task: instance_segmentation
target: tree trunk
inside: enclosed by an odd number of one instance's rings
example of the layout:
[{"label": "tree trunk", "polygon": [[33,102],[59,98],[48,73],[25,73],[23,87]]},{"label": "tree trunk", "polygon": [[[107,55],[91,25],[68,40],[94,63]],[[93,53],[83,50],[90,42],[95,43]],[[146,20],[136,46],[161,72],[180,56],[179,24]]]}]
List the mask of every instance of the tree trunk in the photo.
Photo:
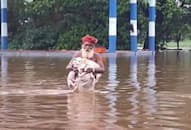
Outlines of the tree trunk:
[{"label": "tree trunk", "polygon": [[148,44],[149,40],[148,42],[148,36],[146,36],[146,38],[144,40],[144,44],[143,49],[146,50],[144,49],[149,49],[149,42]]},{"label": "tree trunk", "polygon": [[177,40],[177,49],[179,49],[179,40]]},{"label": "tree trunk", "polygon": [[181,49],[179,47],[179,45],[181,38],[181,34],[179,32],[176,38],[177,45],[177,49]]}]

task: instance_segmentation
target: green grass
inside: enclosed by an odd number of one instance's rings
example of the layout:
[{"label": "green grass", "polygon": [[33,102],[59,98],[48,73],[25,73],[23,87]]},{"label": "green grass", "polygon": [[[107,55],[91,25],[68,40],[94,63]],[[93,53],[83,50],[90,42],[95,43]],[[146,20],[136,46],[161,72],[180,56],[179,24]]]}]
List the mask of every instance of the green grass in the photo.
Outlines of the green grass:
[{"label": "green grass", "polygon": [[[191,40],[187,39],[179,42],[181,43],[179,44],[180,48],[191,48]],[[165,47],[170,48],[176,48],[177,46],[176,42],[170,41],[172,42],[168,42],[165,46]]]},{"label": "green grass", "polygon": [[[179,48],[191,48],[191,39],[185,39],[187,40],[180,41]],[[169,48],[171,48],[175,49],[173,48],[177,48],[177,43],[173,41],[166,43],[164,47],[167,48],[171,49]],[[141,48],[143,47],[143,44],[138,44],[138,47]]]}]

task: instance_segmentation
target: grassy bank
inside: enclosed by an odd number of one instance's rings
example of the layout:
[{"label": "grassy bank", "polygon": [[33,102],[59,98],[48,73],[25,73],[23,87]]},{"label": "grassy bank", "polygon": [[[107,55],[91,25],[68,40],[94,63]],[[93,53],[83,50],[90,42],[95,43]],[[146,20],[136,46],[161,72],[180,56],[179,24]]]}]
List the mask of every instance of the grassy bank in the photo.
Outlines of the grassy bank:
[{"label": "grassy bank", "polygon": [[[180,48],[191,48],[191,40],[187,39],[179,42],[181,43],[179,44]],[[164,46],[167,48],[177,48],[177,43],[173,41],[169,42]]]},{"label": "grassy bank", "polygon": [[[190,49],[191,47],[191,40],[189,39],[185,39],[187,40],[180,41],[179,48],[185,49],[183,48],[187,49]],[[169,42],[164,45],[165,48],[172,49],[176,49],[177,47],[177,43],[173,41]],[[143,48],[143,44],[138,44],[138,48],[141,49]]]}]

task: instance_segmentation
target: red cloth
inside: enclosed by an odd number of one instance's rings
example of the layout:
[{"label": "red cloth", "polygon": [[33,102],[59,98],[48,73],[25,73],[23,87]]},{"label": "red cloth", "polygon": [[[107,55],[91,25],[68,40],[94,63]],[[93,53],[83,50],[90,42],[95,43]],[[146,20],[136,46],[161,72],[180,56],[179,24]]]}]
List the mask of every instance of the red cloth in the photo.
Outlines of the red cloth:
[{"label": "red cloth", "polygon": [[91,43],[96,44],[98,41],[98,39],[92,36],[88,35],[87,35],[82,38],[82,42],[83,44],[86,43]]}]

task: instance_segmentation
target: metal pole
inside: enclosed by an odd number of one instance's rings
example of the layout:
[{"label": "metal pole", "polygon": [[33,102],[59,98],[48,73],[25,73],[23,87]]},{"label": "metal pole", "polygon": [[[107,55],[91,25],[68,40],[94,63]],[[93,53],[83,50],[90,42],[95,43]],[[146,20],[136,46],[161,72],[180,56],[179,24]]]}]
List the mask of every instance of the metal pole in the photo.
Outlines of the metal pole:
[{"label": "metal pole", "polygon": [[156,0],[149,0],[149,50],[151,51],[155,51],[155,27],[156,13]]},{"label": "metal pole", "polygon": [[7,0],[1,0],[1,49],[3,50],[7,50],[8,48],[8,39],[7,24]]},{"label": "metal pole", "polygon": [[137,49],[137,0],[130,0],[130,23],[132,26],[133,27],[131,31],[130,29],[130,33],[131,47],[131,51],[135,51],[136,53]]},{"label": "metal pole", "polygon": [[109,7],[109,51],[110,53],[114,53],[116,50],[117,34],[117,0],[110,0]]}]

